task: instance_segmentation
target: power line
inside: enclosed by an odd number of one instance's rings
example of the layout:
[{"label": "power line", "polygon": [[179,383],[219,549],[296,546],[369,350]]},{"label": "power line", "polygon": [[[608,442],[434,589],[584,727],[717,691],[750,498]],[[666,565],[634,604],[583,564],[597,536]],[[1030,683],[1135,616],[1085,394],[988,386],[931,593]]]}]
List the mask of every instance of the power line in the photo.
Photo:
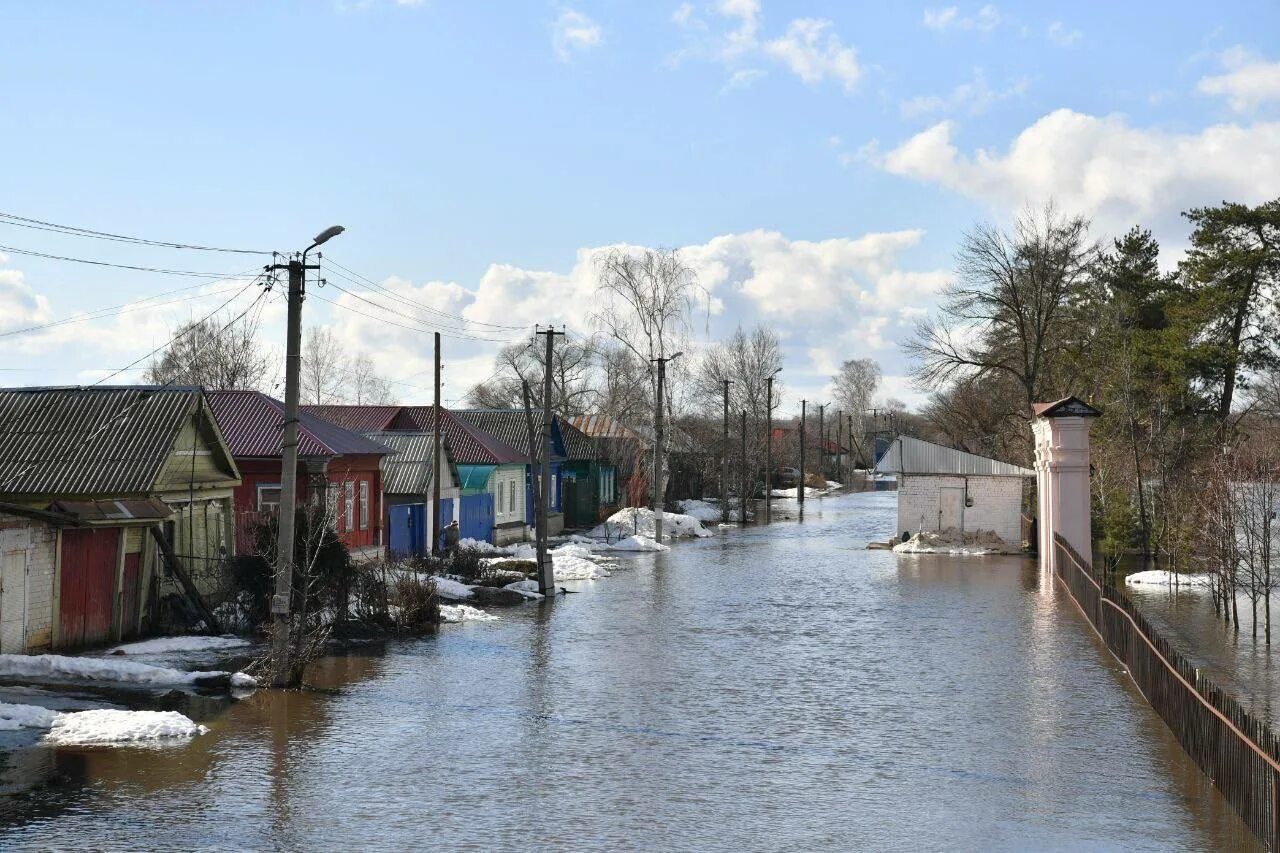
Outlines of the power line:
[{"label": "power line", "polygon": [[99,260],[79,258],[45,253],[8,246],[0,245],[0,251],[41,258],[107,267],[172,275],[217,279],[226,279],[232,277],[225,273],[217,273],[149,267],[113,263]]},{"label": "power line", "polygon": [[209,246],[140,238],[49,222],[8,213],[0,212],[0,224],[5,224],[74,236],[168,248],[227,253],[271,255],[271,251]]},{"label": "power line", "polygon": [[339,275],[344,272],[348,274],[342,276],[353,283],[366,285],[387,295],[398,301],[421,309],[453,321],[500,329],[521,330],[528,329],[527,325],[522,326],[516,325],[500,324],[474,320],[423,304],[397,293],[365,276],[347,268],[327,257],[323,257],[324,262],[340,271]]},{"label": "power line", "polygon": [[[439,330],[426,325],[423,321],[415,320],[419,325],[412,326],[392,321],[383,316],[376,316],[363,312],[334,300],[312,293],[316,298],[350,312],[376,320],[383,323],[415,331],[428,331],[433,332]],[[328,282],[330,286],[380,311],[396,315],[396,310],[376,301],[372,300],[332,282]],[[495,343],[511,343],[510,339],[496,338],[489,338],[463,333],[441,331],[442,335],[455,339]]]}]

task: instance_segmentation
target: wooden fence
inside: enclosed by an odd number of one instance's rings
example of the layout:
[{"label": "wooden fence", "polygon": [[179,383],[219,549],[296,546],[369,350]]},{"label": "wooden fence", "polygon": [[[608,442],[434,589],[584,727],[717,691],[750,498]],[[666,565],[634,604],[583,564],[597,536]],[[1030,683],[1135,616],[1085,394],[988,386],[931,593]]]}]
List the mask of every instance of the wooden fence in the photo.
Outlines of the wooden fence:
[{"label": "wooden fence", "polygon": [[1091,563],[1083,559],[1060,535],[1055,535],[1057,575],[1112,653],[1125,665],[1138,688],[1190,756],[1217,787],[1268,849],[1277,849],[1280,838],[1280,741],[1264,722],[1248,714],[1239,703],[1202,674],[1156,631],[1123,592],[1096,574]]}]

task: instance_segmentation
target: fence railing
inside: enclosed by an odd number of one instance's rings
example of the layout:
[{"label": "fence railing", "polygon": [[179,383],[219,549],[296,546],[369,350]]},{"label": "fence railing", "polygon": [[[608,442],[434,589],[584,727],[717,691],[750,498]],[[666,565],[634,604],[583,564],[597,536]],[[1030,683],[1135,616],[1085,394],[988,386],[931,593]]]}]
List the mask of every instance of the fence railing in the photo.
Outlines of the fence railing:
[{"label": "fence railing", "polygon": [[1055,535],[1056,573],[1109,649],[1124,664],[1140,691],[1173,733],[1187,753],[1206,774],[1261,841],[1273,850],[1280,843],[1280,741],[1265,722],[1249,714],[1240,704],[1191,664],[1148,622],[1124,592],[1097,575],[1090,561],[1086,561],[1059,535]]}]

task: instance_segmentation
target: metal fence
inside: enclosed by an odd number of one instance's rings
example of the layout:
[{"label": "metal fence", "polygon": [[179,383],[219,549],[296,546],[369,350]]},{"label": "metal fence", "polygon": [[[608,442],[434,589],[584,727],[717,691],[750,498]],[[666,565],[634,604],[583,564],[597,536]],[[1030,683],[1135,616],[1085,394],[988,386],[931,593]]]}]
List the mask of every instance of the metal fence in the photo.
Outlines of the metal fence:
[{"label": "metal fence", "polygon": [[1280,741],[1264,722],[1248,714],[1238,702],[1201,673],[1149,624],[1123,591],[1097,575],[1091,563],[1085,560],[1059,535],[1055,535],[1056,573],[1112,653],[1125,665],[1138,688],[1187,752],[1264,844],[1275,850],[1280,842]]}]

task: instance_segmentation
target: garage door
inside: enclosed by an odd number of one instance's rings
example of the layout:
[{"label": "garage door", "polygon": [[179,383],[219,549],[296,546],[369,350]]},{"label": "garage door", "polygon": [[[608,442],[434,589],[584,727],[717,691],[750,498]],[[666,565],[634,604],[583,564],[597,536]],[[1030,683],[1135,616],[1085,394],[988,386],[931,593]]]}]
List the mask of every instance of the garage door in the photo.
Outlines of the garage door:
[{"label": "garage door", "polygon": [[119,527],[87,530],[63,530],[61,551],[60,620],[59,646],[63,648],[72,648],[105,643],[111,639],[111,634],[117,560],[121,532]]}]

